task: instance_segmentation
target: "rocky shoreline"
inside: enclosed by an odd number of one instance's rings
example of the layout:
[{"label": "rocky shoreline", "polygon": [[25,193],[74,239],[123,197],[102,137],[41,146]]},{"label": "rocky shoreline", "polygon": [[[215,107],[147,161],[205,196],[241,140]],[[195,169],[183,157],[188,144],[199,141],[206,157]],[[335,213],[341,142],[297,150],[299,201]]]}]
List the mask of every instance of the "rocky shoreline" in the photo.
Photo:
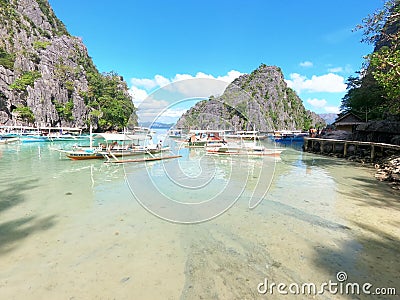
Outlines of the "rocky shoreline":
[{"label": "rocky shoreline", "polygon": [[385,181],[389,183],[392,187],[394,189],[400,191],[400,157],[399,155],[395,155],[384,159],[380,162],[375,164],[376,173],[375,176],[379,181]]}]

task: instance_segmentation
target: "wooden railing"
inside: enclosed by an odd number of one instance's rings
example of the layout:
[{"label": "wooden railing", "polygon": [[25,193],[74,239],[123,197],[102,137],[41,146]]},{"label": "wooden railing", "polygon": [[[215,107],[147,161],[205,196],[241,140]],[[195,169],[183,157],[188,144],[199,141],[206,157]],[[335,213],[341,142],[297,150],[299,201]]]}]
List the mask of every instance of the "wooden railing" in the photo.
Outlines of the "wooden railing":
[{"label": "wooden railing", "polygon": [[400,145],[396,145],[383,143],[370,142],[354,141],[346,140],[330,139],[318,138],[304,137],[304,150],[307,151],[314,148],[315,143],[318,142],[320,145],[319,149],[321,154],[325,153],[324,146],[327,145],[331,145],[331,149],[334,154],[336,151],[336,145],[343,145],[343,156],[347,156],[348,152],[348,148],[351,144],[355,146],[354,153],[356,153],[358,149],[358,146],[369,146],[371,151],[370,157],[373,161],[375,158],[377,148],[379,148],[383,151],[385,149],[391,149],[395,150],[400,151]]}]

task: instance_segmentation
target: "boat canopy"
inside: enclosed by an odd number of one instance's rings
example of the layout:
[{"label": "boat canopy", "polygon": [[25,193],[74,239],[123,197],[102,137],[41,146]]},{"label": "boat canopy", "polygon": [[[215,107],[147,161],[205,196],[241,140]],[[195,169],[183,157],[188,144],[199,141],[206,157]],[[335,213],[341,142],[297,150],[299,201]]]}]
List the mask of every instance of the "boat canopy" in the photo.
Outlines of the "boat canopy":
[{"label": "boat canopy", "polygon": [[257,134],[260,132],[258,131],[252,130],[254,131],[236,131],[237,134]]},{"label": "boat canopy", "polygon": [[93,138],[98,139],[103,139],[107,141],[127,141],[140,140],[144,140],[149,138],[149,136],[145,135],[132,135],[116,133],[95,133],[97,134],[93,134]]},{"label": "boat canopy", "polygon": [[189,133],[194,134],[210,133],[223,133],[226,131],[224,130],[190,130]]}]

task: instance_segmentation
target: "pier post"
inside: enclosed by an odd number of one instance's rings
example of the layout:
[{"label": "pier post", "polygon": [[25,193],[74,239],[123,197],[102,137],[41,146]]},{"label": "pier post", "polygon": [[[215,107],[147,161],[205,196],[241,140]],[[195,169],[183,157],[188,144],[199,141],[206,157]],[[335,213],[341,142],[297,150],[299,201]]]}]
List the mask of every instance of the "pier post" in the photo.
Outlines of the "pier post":
[{"label": "pier post", "polygon": [[320,153],[322,154],[323,153],[324,143],[323,141],[320,141]]},{"label": "pier post", "polygon": [[375,156],[375,146],[373,145],[371,145],[371,160],[374,160]]},{"label": "pier post", "polygon": [[343,154],[345,158],[347,155],[347,142],[345,142],[344,145],[344,153]]}]

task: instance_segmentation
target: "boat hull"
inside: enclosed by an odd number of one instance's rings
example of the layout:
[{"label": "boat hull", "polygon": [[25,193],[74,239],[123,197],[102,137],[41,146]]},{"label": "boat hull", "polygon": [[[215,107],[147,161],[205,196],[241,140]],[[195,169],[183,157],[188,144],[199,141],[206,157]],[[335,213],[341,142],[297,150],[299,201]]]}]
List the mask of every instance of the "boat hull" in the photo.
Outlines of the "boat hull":
[{"label": "boat hull", "polygon": [[66,156],[73,160],[78,160],[99,159],[103,159],[113,157],[118,157],[118,158],[122,157],[142,155],[146,155],[150,153],[153,154],[169,151],[169,147],[163,147],[165,148],[149,149],[137,149],[133,150],[109,151],[105,151],[89,152],[84,150],[72,151],[66,151]]},{"label": "boat hull", "polygon": [[0,144],[7,144],[16,143],[20,141],[21,140],[17,137],[11,137],[13,138],[8,138],[0,139]]},{"label": "boat hull", "polygon": [[223,147],[207,147],[206,149],[206,153],[209,154],[217,155],[246,156],[266,156],[279,157],[283,149],[277,149],[259,148],[257,147],[253,149],[242,148],[230,147],[225,147],[221,146]]},{"label": "boat hull", "polygon": [[104,156],[100,154],[96,154],[74,153],[70,153],[66,155],[66,156],[72,160],[81,160],[98,159],[104,159]]},{"label": "boat hull", "polygon": [[241,152],[229,151],[225,152],[221,151],[215,151],[209,150],[211,151],[207,151],[207,154],[214,155],[220,155],[239,156],[247,156],[260,157],[264,156],[275,157],[280,157],[282,151],[278,152],[272,152],[274,151],[268,152],[269,151],[259,152],[258,151],[252,152],[245,152],[247,151]]}]

